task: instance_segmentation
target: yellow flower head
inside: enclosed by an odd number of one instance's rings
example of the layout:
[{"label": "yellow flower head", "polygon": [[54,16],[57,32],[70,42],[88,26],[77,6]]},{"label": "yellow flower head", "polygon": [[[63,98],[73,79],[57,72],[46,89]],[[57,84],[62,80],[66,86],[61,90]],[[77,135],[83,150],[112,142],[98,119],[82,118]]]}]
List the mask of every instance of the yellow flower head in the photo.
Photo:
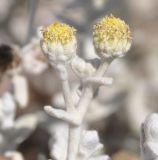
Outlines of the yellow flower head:
[{"label": "yellow flower head", "polygon": [[43,36],[44,41],[49,43],[50,42],[55,43],[59,43],[63,45],[64,45],[70,42],[74,39],[76,33],[76,29],[66,24],[57,22],[54,22],[54,23],[48,26],[43,28],[42,30]]},{"label": "yellow flower head", "polygon": [[54,23],[46,27],[41,27],[38,31],[41,41],[41,45],[43,52],[47,58],[52,64],[59,63],[63,63],[70,62],[70,61],[76,54],[77,45],[76,34],[76,29],[66,24],[57,22],[54,22]]},{"label": "yellow flower head", "polygon": [[103,57],[111,57],[118,56],[120,57],[124,55],[129,49],[131,45],[131,33],[128,25],[122,20],[113,16],[114,15],[109,15],[111,16],[106,16],[104,17],[94,25],[93,31],[93,35],[94,43],[96,49],[99,55]]}]

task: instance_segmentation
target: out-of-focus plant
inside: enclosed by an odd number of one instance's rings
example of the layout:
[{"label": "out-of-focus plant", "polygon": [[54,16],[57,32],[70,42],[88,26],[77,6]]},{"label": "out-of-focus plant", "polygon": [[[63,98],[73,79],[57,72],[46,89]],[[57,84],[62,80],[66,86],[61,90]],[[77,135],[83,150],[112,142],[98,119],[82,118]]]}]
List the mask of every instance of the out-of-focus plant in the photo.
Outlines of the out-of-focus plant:
[{"label": "out-of-focus plant", "polygon": [[[96,132],[94,131],[86,131],[84,127],[84,122],[85,116],[88,110],[89,105],[92,100],[97,93],[100,86],[112,84],[112,78],[104,76],[111,62],[116,58],[124,56],[126,52],[130,49],[131,43],[131,35],[130,30],[127,24],[122,20],[111,15],[110,16],[106,16],[101,19],[94,25],[93,30],[93,40],[96,52],[100,58],[100,64],[98,68],[96,68],[91,64],[84,61],[84,60],[77,56],[76,52],[77,48],[76,32],[75,28],[63,23],[55,22],[49,26],[40,28],[39,33],[41,40],[41,47],[45,56],[46,56],[49,63],[55,68],[59,75],[61,80],[66,109],[66,110],[52,108],[51,106],[45,106],[44,108],[47,113],[52,116],[62,120],[68,123],[67,129],[65,129],[65,132],[57,131],[57,133],[61,135],[56,137],[62,139],[60,145],[55,144],[54,148],[57,149],[58,153],[53,152],[52,157],[58,160],[65,159],[69,160],[84,159],[97,159],[106,160],[110,157],[99,154],[94,155],[93,153],[98,150],[99,140],[95,141],[98,136],[95,136]],[[76,89],[76,93],[78,93],[79,99],[77,102],[74,102],[71,93],[71,89],[69,85],[68,78],[67,67],[70,66],[76,75],[80,78],[81,82],[80,87]],[[96,141],[96,144],[93,148],[92,146]],[[86,133],[90,135],[86,137]],[[65,145],[61,145],[65,141]],[[90,138],[92,140],[87,140]]]},{"label": "out-of-focus plant", "polygon": [[18,48],[16,47],[5,45],[1,45],[0,48],[0,77],[0,85],[1,89],[0,96],[0,146],[0,153],[5,153],[10,150],[15,150],[19,144],[27,138],[32,132],[35,129],[36,125],[36,118],[32,115],[31,114],[20,117],[16,120],[16,114],[17,106],[19,106],[22,108],[27,106],[28,97],[27,90],[27,84],[26,80],[21,73],[21,58],[19,53],[18,52]]},{"label": "out-of-focus plant", "polygon": [[144,122],[143,124],[142,122],[141,131],[141,142],[140,140],[141,146],[141,158],[144,160],[157,160],[158,158],[158,124],[157,126],[158,118],[158,114],[156,113],[152,113],[154,114],[149,115]]}]

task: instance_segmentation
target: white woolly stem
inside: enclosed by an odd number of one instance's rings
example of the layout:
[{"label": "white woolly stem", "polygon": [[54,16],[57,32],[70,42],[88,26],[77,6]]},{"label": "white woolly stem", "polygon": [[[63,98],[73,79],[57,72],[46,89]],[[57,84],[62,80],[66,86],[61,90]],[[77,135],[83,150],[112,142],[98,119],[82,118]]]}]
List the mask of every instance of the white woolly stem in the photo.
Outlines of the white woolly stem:
[{"label": "white woolly stem", "polygon": [[58,119],[61,119],[66,122],[72,125],[77,126],[78,126],[80,122],[74,114],[73,116],[71,111],[71,113],[69,113],[65,111],[60,109],[56,109],[50,106],[45,106],[44,109],[50,116],[55,117]]},{"label": "white woolly stem", "polygon": [[86,83],[90,83],[98,85],[111,85],[113,81],[113,79],[109,77],[88,77],[90,78],[86,78],[84,82]]},{"label": "white woolly stem", "polygon": [[[77,112],[79,113],[81,120],[82,121],[88,109],[89,103],[90,105],[91,100],[93,97],[93,95],[98,88],[99,87],[95,87],[89,84],[87,84],[84,89],[84,92],[78,104],[77,109],[78,111]],[[108,67],[112,60],[111,59],[106,61],[101,62],[100,66],[99,67],[94,76],[96,77],[100,77],[104,76],[104,74],[106,71]]]},{"label": "white woolly stem", "polygon": [[[79,127],[73,126],[71,122],[69,125],[69,132],[68,143],[67,154],[67,158],[65,159],[70,160],[76,160],[77,155],[79,146],[80,138],[80,132],[81,128]],[[75,113],[75,108],[73,104],[72,98],[70,93],[70,89],[68,81],[68,77],[66,67],[63,65],[58,65],[57,68],[59,70],[61,81],[62,79],[62,86],[64,98],[67,111],[70,115]]]},{"label": "white woolly stem", "polygon": [[140,146],[141,144],[141,159],[144,160],[158,160],[158,124],[157,126],[158,119],[158,115],[157,113],[153,113],[149,115],[145,120],[141,127]]},{"label": "white woolly stem", "polygon": [[[69,133],[67,151],[67,156],[64,158],[67,160],[76,160],[79,148],[81,131],[82,131],[82,123],[83,121],[89,105],[92,99],[100,84],[109,84],[113,83],[111,78],[104,78],[103,76],[112,60],[107,59],[109,60],[101,62],[100,66],[93,77],[89,79],[92,83],[85,83],[83,93],[77,106],[77,107],[74,106],[70,92],[70,87],[69,87],[67,71],[65,66],[63,65],[57,65],[56,67],[59,72],[60,77],[62,82],[62,86],[63,92],[66,108],[67,111],[65,111],[57,109],[53,109],[53,108],[49,106],[45,106],[45,111],[50,115],[68,122],[69,126]],[[98,84],[99,84],[99,85],[95,85]]]},{"label": "white woolly stem", "polygon": [[77,158],[78,151],[79,149],[80,139],[82,128],[81,126],[77,127],[76,127],[72,125],[70,125],[69,128],[69,142],[68,151],[67,160],[76,160]]},{"label": "white woolly stem", "polygon": [[[68,152],[68,156],[67,160],[76,160],[77,155],[80,142],[81,128],[84,117],[88,109],[88,107],[90,103],[97,88],[95,87],[90,86],[92,85],[87,84],[85,87],[83,95],[82,95],[80,100],[76,109],[77,109],[77,115],[81,122],[80,127],[70,126],[69,131],[69,141]],[[99,76],[99,77],[103,76],[109,65],[111,61],[105,61],[101,63],[100,66],[97,71],[95,75],[95,76]]]},{"label": "white woolly stem", "polygon": [[64,98],[67,111],[70,112],[74,111],[75,109],[72,99],[70,92],[70,89],[68,80],[68,76],[67,71],[65,65],[57,65],[57,69],[59,70],[59,74],[62,82],[62,86],[63,94]]}]

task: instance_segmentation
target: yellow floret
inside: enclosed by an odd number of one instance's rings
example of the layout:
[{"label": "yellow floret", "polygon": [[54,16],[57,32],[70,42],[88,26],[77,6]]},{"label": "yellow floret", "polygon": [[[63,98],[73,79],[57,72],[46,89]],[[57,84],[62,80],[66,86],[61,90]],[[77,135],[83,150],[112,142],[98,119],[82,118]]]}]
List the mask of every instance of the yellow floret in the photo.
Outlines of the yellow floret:
[{"label": "yellow floret", "polygon": [[128,25],[122,20],[113,16],[114,15],[109,15],[111,16],[106,16],[101,19],[100,21],[95,24],[93,30],[94,42],[97,44],[103,43],[106,44],[106,43],[109,44],[113,43],[114,40],[121,43],[121,41],[127,40],[125,41],[130,42],[131,40],[131,33]]},{"label": "yellow floret", "polygon": [[57,22],[54,22],[54,23],[49,26],[48,26],[44,28],[43,29],[42,31],[44,40],[47,44],[47,42],[55,43],[59,43],[63,45],[67,44],[68,43],[73,40],[73,37],[74,39],[76,33],[76,29],[66,24]]}]

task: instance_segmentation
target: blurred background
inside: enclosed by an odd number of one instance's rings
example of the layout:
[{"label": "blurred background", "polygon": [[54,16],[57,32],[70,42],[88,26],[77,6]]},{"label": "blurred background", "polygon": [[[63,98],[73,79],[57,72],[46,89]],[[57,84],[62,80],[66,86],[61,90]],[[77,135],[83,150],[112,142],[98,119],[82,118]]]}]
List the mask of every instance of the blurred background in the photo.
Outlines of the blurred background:
[{"label": "blurred background", "polygon": [[[87,120],[88,128],[97,130],[99,134],[101,141],[105,146],[105,152],[111,156],[115,160],[136,160],[140,159],[139,138],[139,134],[140,126],[146,116],[152,112],[158,112],[158,52],[158,11],[158,0],[66,0],[0,0],[0,44],[6,44],[17,48],[22,60],[21,64],[22,70],[20,74],[26,81],[21,84],[17,81],[19,94],[24,97],[25,104],[24,107],[20,107],[19,103],[15,102],[14,117],[14,121],[25,116],[32,116],[36,122],[28,121],[23,118],[22,123],[29,123],[34,124],[30,132],[21,139],[24,139],[14,146],[23,155],[25,160],[44,160],[50,158],[50,152],[53,141],[53,126],[59,123],[58,120],[52,118],[46,115],[43,111],[43,106],[47,104],[63,107],[61,95],[61,90],[59,80],[56,72],[48,66],[41,52],[36,30],[40,26],[45,26],[50,24],[55,21],[61,21],[69,24],[77,28],[78,49],[78,54],[87,60],[97,58],[93,47],[92,36],[92,28],[95,21],[102,16],[111,14],[122,19],[130,26],[133,39],[132,48],[124,58],[115,60],[111,65],[108,71],[108,75],[114,77],[114,84],[110,87],[102,87],[95,100],[89,115],[87,115]],[[4,92],[13,93],[14,100],[16,95],[12,90],[14,83],[9,81],[5,81],[9,87],[6,87]],[[73,87],[80,81],[70,72],[70,80]],[[10,149],[6,144],[7,148],[2,150],[2,159],[3,153]],[[5,84],[1,81],[1,90],[3,90]],[[19,136],[16,132],[15,137]],[[23,89],[24,85],[26,89]]]}]

